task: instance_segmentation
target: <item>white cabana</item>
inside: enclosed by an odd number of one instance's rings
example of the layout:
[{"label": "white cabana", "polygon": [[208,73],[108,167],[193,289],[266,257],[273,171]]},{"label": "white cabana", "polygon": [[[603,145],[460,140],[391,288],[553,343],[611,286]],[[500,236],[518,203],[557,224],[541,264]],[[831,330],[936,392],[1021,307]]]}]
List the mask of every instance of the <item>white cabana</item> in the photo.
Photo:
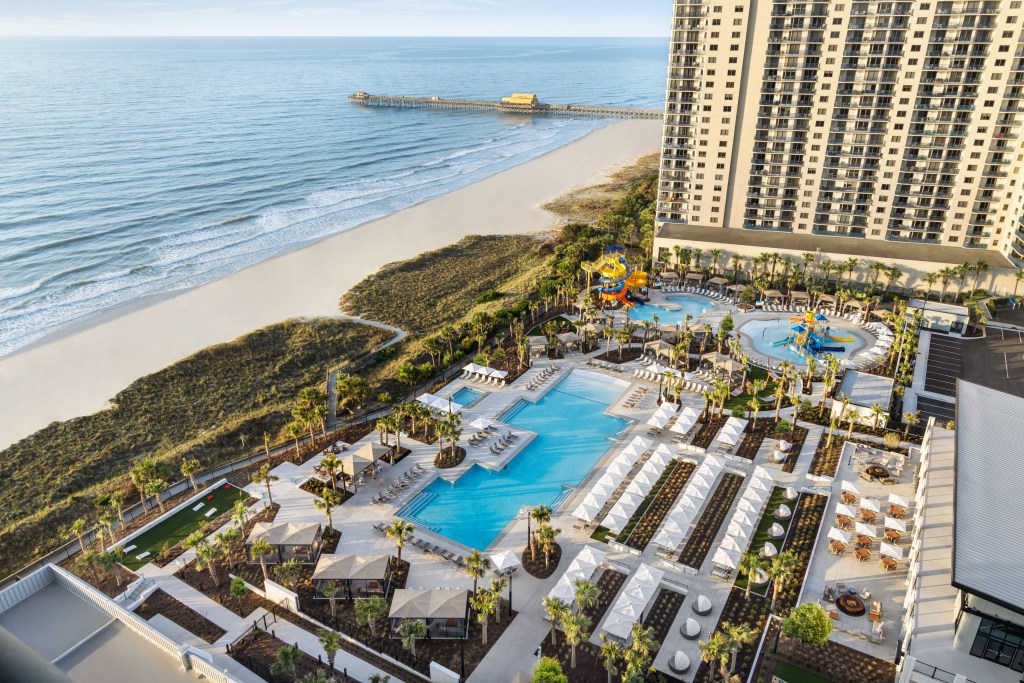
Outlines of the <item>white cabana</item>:
[{"label": "white cabana", "polygon": [[878,536],[876,525],[872,525],[859,522],[856,522],[854,531],[856,534],[874,538]]},{"label": "white cabana", "polygon": [[781,538],[785,533],[785,529],[781,525],[777,523],[773,523],[768,532],[769,537],[774,538]]},{"label": "white cabana", "polygon": [[589,580],[604,560],[608,552],[587,545],[577,555],[569,565],[562,576],[548,594],[549,597],[561,599],[567,603],[571,604],[575,597],[575,587],[573,583],[576,579]]},{"label": "white cabana", "polygon": [[603,628],[605,632],[623,640],[628,639],[634,622],[638,621],[649,603],[658,591],[661,580],[664,575],[664,571],[642,563],[627,583],[625,588],[611,608],[609,616],[606,620]]},{"label": "white cabana", "polygon": [[894,517],[886,516],[884,520],[884,525],[886,529],[891,529],[902,532],[906,532],[907,530],[906,524],[904,521]]},{"label": "white cabana", "polygon": [[848,544],[850,540],[850,533],[836,527],[832,527],[829,532],[827,538],[838,541],[845,544]]},{"label": "white cabana", "polygon": [[903,559],[904,555],[903,549],[900,547],[892,545],[888,543],[882,542],[880,545],[880,555],[897,559]]},{"label": "white cabana", "polygon": [[780,504],[774,513],[775,517],[779,519],[787,519],[791,517],[792,513],[791,509],[785,504]]},{"label": "white cabana", "polygon": [[776,556],[778,554],[778,550],[776,546],[770,542],[766,542],[760,550],[760,554],[762,557],[769,558]]}]

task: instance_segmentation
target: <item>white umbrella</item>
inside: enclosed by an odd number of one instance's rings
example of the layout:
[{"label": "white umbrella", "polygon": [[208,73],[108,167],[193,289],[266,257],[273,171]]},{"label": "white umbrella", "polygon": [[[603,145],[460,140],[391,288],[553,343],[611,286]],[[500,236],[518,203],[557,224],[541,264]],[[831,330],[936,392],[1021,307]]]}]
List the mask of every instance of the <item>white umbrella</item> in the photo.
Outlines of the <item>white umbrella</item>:
[{"label": "white umbrella", "polygon": [[620,460],[616,459],[608,468],[607,473],[617,477],[625,477],[631,469],[631,466]]},{"label": "white umbrella", "polygon": [[702,501],[706,499],[708,491],[707,490],[692,486],[688,486],[684,493],[688,496],[695,501]]},{"label": "white umbrella", "polygon": [[876,526],[857,522],[855,525],[855,533],[859,535],[868,536],[873,538],[878,536]]},{"label": "white umbrella", "polygon": [[901,507],[905,508],[909,507],[907,499],[897,494],[893,493],[888,495],[888,503]]},{"label": "white umbrella", "polygon": [[[713,556],[712,561],[716,564],[733,569],[737,568],[742,553],[727,550],[723,548],[718,548]],[[704,596],[700,596],[698,600],[702,599],[707,600]],[[707,608],[710,610],[710,606]]]},{"label": "white umbrella", "polygon": [[732,521],[736,523],[744,526],[753,527],[754,523],[747,514],[742,511],[736,511],[732,517]]},{"label": "white umbrella", "polygon": [[781,525],[777,523],[773,523],[773,524],[768,531],[768,535],[773,538],[780,538],[785,534],[785,529]]},{"label": "white umbrella", "polygon": [[756,501],[759,505],[763,503],[767,496],[767,492],[747,487],[742,495],[741,500],[747,500]]},{"label": "white umbrella", "polygon": [[880,555],[891,557],[897,559],[903,559],[904,554],[902,548],[883,542],[880,545]]},{"label": "white umbrella", "polygon": [[491,562],[493,567],[496,572],[501,573],[520,566],[522,564],[513,551],[503,551],[490,556]]},{"label": "white umbrella", "polygon": [[762,556],[768,558],[773,557],[778,554],[777,548],[771,542],[766,542],[762,548],[761,552]]},{"label": "white umbrella", "polygon": [[597,481],[591,488],[590,493],[596,498],[600,500],[606,501],[612,494],[614,492],[615,486],[613,486],[602,478]]},{"label": "white umbrella", "polygon": [[894,517],[886,516],[884,522],[885,529],[893,529],[902,532],[906,532],[907,530],[906,524],[904,521]]},{"label": "white umbrella", "polygon": [[728,536],[747,541],[751,533],[752,529],[734,522],[730,522],[726,532]]},{"label": "white umbrella", "polygon": [[669,419],[669,416],[659,412],[655,412],[645,423],[659,429],[663,428],[667,423]]},{"label": "white umbrella", "polygon": [[720,547],[726,550],[741,553],[746,549],[742,546],[737,538],[730,536],[725,536],[722,541]]},{"label": "white umbrella", "polygon": [[747,487],[751,489],[767,492],[769,491],[769,487],[763,479],[754,478],[750,480]]},{"label": "white umbrella", "polygon": [[723,429],[716,439],[717,441],[731,445],[735,445],[738,441],[740,437],[739,433],[730,431]]},{"label": "white umbrella", "polygon": [[872,511],[877,513],[880,509],[879,504],[875,499],[871,498],[861,498],[860,505],[861,509]]},{"label": "white umbrella", "polygon": [[749,499],[741,499],[736,509],[752,514],[757,514],[759,511],[759,507],[755,506]]},{"label": "white umbrella", "polygon": [[469,423],[469,426],[475,429],[486,429],[494,424],[492,420],[484,417],[479,417]]},{"label": "white umbrella", "polygon": [[680,510],[685,511],[691,510],[695,513],[699,508],[698,504],[693,500],[691,496],[684,494],[677,503],[675,507]]},{"label": "white umbrella", "polygon": [[846,480],[842,480],[841,485],[841,490],[857,495],[861,494],[858,488],[853,482]]},{"label": "white umbrella", "polygon": [[787,519],[791,516],[792,512],[788,506],[784,504],[780,504],[774,513],[777,518],[783,519]]},{"label": "white umbrella", "polygon": [[706,489],[710,488],[711,482],[706,479],[703,475],[698,474],[694,474],[689,483],[699,488]]},{"label": "white umbrella", "polygon": [[841,503],[836,506],[835,514],[850,517],[856,517],[856,510],[850,506]]},{"label": "white umbrella", "polygon": [[850,533],[836,527],[832,527],[828,534],[828,539],[836,540],[845,544],[849,543],[850,537]]},{"label": "white umbrella", "polygon": [[614,490],[618,485],[614,476],[609,473],[604,473],[599,479],[595,487],[596,488],[597,486],[608,487]]},{"label": "white umbrella", "polygon": [[752,476],[755,478],[773,481],[775,480],[774,474],[769,470],[759,465],[755,466],[752,472]]},{"label": "white umbrella", "polygon": [[796,489],[790,486],[785,489],[785,498],[788,500],[795,500],[799,495]]},{"label": "white umbrella", "polygon": [[572,514],[575,517],[589,523],[595,519],[599,513],[602,506],[593,503],[586,500],[575,508]]}]

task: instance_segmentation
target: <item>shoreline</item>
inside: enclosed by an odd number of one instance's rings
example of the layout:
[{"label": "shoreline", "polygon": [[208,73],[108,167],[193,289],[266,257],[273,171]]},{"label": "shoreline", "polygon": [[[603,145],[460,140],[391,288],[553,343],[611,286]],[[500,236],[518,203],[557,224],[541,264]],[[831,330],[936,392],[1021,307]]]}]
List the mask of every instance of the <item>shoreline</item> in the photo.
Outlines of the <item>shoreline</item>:
[{"label": "shoreline", "polygon": [[454,191],[285,252],[198,287],[144,297],[79,321],[0,358],[0,413],[0,450],[54,421],[95,413],[132,381],[203,349],[287,318],[342,315],[337,302],[343,293],[382,266],[451,244],[470,234],[542,233],[560,222],[541,206],[568,191],[603,181],[609,174],[659,147],[661,121],[631,120],[612,123],[562,147]]}]

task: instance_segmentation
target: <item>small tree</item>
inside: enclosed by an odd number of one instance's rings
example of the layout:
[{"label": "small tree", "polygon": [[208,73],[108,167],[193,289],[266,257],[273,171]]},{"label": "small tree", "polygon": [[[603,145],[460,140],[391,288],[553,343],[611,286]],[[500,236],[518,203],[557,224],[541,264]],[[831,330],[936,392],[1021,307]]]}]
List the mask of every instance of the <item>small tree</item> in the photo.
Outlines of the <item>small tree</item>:
[{"label": "small tree", "polygon": [[537,539],[545,558],[545,568],[549,567],[550,556],[558,546],[555,540],[560,530],[548,524],[542,524],[536,531]]},{"label": "small tree", "polygon": [[110,551],[103,551],[98,556],[98,562],[106,574],[113,574],[118,587],[122,586],[120,563],[124,556],[125,552],[123,547],[119,546]]},{"label": "small tree", "polygon": [[590,618],[581,614],[568,614],[562,617],[562,623],[566,641],[570,647],[570,664],[571,668],[576,668],[576,647],[588,639],[590,634],[589,629],[591,622]]},{"label": "small tree", "polygon": [[425,637],[427,633],[427,627],[425,623],[418,619],[404,619],[397,630],[402,642],[403,647],[411,653],[415,658],[416,654],[415,646],[417,639]]},{"label": "small tree", "polygon": [[574,595],[577,613],[581,612],[585,608],[595,606],[601,593],[600,589],[592,582],[588,580],[578,578],[573,581]]},{"label": "small tree", "polygon": [[273,507],[273,502],[271,490],[271,484],[279,479],[277,476],[270,473],[269,465],[264,464],[259,470],[252,475],[252,482],[258,484],[264,484],[267,492],[267,507]]},{"label": "small tree", "polygon": [[84,553],[86,550],[86,546],[84,540],[84,533],[86,526],[86,521],[79,517],[69,528],[69,533],[75,536],[79,542],[81,551]]},{"label": "small tree", "polygon": [[96,551],[90,548],[80,553],[75,562],[76,567],[80,573],[91,572],[97,586],[100,584],[100,578],[97,572],[96,567],[98,559]]},{"label": "small tree", "polygon": [[251,556],[257,558],[261,566],[262,572],[265,580],[269,579],[267,564],[267,557],[274,552],[274,547],[265,539],[259,539],[254,542],[250,548],[250,552]]},{"label": "small tree", "polygon": [[336,605],[338,589],[338,584],[334,581],[328,581],[321,590],[321,592],[328,600],[332,618],[336,618]]},{"label": "small tree", "polygon": [[488,641],[488,629],[489,617],[498,609],[500,598],[497,593],[489,589],[485,589],[474,594],[470,601],[472,607],[477,613],[477,620],[481,624],[482,636],[482,642],[485,646]]},{"label": "small tree", "polygon": [[180,469],[182,475],[188,479],[194,491],[198,492],[198,487],[194,476],[201,471],[201,465],[199,460],[186,458],[182,463]]},{"label": "small tree", "polygon": [[218,532],[214,535],[214,539],[222,549],[222,553],[228,561],[229,567],[229,571],[234,571],[234,556],[232,552],[233,545],[241,538],[241,530],[236,526],[226,526],[223,531]]},{"label": "small tree", "polygon": [[219,557],[221,553],[220,547],[212,544],[204,540],[195,546],[196,558],[196,569],[200,571],[204,570],[208,570],[216,587],[220,585],[219,577],[216,566],[216,561]]},{"label": "small tree", "polygon": [[767,566],[767,560],[761,558],[758,552],[754,551],[748,551],[742,555],[738,564],[738,571],[746,576],[745,598],[749,600],[752,585],[754,581],[754,578],[759,570],[764,570]]},{"label": "small tree", "polygon": [[397,549],[397,559],[400,564],[401,556],[403,547],[411,536],[414,529],[412,524],[400,519],[396,519],[385,531],[385,535],[395,541]]},{"label": "small tree", "polygon": [[547,596],[543,596],[542,600],[545,613],[551,624],[551,635],[552,645],[557,645],[557,628],[564,616],[570,612],[569,606],[564,601],[559,598],[552,598]]},{"label": "small tree", "polygon": [[563,673],[560,663],[555,659],[550,657],[542,657],[538,663],[533,675],[531,679],[531,683],[567,683],[569,678]]},{"label": "small tree", "polygon": [[325,629],[317,629],[317,636],[321,646],[323,648],[327,658],[328,668],[334,672],[334,665],[337,652],[341,649],[342,643],[341,635],[336,631]]},{"label": "small tree", "polygon": [[618,673],[618,665],[623,657],[623,651],[620,645],[615,640],[608,640],[606,634],[602,632],[601,637],[601,647],[600,654],[607,673],[607,683],[612,683],[613,679]]},{"label": "small tree", "polygon": [[388,614],[390,607],[387,601],[380,596],[373,596],[370,598],[357,600],[355,604],[356,622],[360,625],[367,626],[373,635],[378,635],[377,625],[377,621],[383,618]]},{"label": "small tree", "polygon": [[327,536],[333,536],[334,531],[332,515],[333,507],[341,504],[342,500],[341,495],[335,491],[324,489],[322,498],[318,497],[313,500],[314,504],[317,509],[324,513],[327,519]]},{"label": "small tree", "polygon": [[275,578],[289,589],[294,590],[296,581],[301,571],[301,567],[295,558],[291,558],[285,562],[278,565],[275,569]]},{"label": "small tree", "polygon": [[302,650],[296,645],[284,645],[278,649],[276,661],[271,665],[270,670],[272,674],[286,673],[290,674],[293,680],[297,680],[297,667],[302,657]]},{"label": "small tree", "polygon": [[246,584],[245,580],[241,577],[235,577],[231,582],[229,591],[232,596],[237,597],[243,596],[249,592],[248,586]]},{"label": "small tree", "polygon": [[464,571],[474,580],[473,589],[473,594],[477,595],[478,580],[483,577],[491,565],[490,560],[482,555],[479,550],[473,549],[471,553],[466,559],[466,564]]},{"label": "small tree", "polygon": [[805,643],[815,645],[824,645],[829,639],[832,628],[832,622],[825,610],[815,603],[804,603],[795,608],[783,622],[782,631],[786,637],[797,639]]}]

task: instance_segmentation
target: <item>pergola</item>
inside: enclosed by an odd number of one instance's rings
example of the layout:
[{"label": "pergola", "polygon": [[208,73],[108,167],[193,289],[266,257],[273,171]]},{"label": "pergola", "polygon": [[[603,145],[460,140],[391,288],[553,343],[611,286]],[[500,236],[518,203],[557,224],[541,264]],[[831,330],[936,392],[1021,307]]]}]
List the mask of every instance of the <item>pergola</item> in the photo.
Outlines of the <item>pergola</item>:
[{"label": "pergola", "polygon": [[660,339],[648,342],[644,345],[645,351],[653,350],[656,356],[660,356],[664,355],[670,359],[674,359],[675,353],[674,347],[670,344]]},{"label": "pergola", "polygon": [[340,459],[342,466],[342,474],[352,482],[355,489],[355,477],[372,468],[376,468],[376,462],[391,453],[391,448],[373,441],[368,441],[358,449],[347,451]]},{"label": "pergola", "polygon": [[850,299],[845,301],[843,305],[844,310],[845,308],[853,307],[859,310],[863,310],[865,308],[865,304],[859,300],[855,299]]},{"label": "pergola", "polygon": [[707,284],[719,287],[720,288],[724,285],[728,284],[728,279],[722,277],[716,276],[709,279]]},{"label": "pergola", "polygon": [[254,525],[245,545],[249,563],[259,563],[261,558],[252,554],[252,546],[259,540],[265,540],[272,547],[272,552],[265,557],[266,563],[277,564],[293,559],[302,564],[313,564],[317,562],[322,544],[322,525],[318,522],[294,523],[273,523],[259,522]]},{"label": "pergola", "polygon": [[557,335],[560,344],[567,348],[577,348],[582,338],[574,332],[565,332]]},{"label": "pergola", "polygon": [[399,589],[394,592],[389,617],[391,638],[399,638],[398,628],[405,619],[419,620],[426,624],[428,630],[427,639],[463,639],[467,637],[468,631],[469,603],[469,591],[465,589]]},{"label": "pergola", "polygon": [[386,595],[391,575],[391,563],[389,555],[335,554],[328,554],[320,557],[313,574],[314,599],[328,599],[323,593],[323,588],[330,583],[334,583],[343,589],[337,596],[352,600],[373,595]]},{"label": "pergola", "polygon": [[809,300],[810,296],[808,292],[804,291],[796,290],[790,290],[789,296],[792,301],[801,300]]},{"label": "pergola", "polygon": [[701,360],[710,364],[716,369],[722,370],[728,373],[736,372],[742,370],[742,364],[732,359],[729,355],[717,352],[710,352],[701,356]]},{"label": "pergola", "polygon": [[818,295],[818,303],[826,303],[835,304],[837,300],[835,296],[825,293],[821,293],[823,294]]},{"label": "pergola", "polygon": [[696,281],[703,281],[704,275],[700,273],[692,272],[688,272],[685,279],[689,281],[691,280]]},{"label": "pergola", "polygon": [[661,279],[668,280],[679,280],[679,274],[674,271],[666,271],[660,274]]},{"label": "pergola", "polygon": [[747,286],[742,284],[735,284],[727,287],[727,291],[734,292],[738,294],[744,292],[747,288]]},{"label": "pergola", "polygon": [[536,356],[546,354],[548,350],[548,341],[546,337],[538,335],[536,336],[530,336],[527,338],[528,342],[528,353],[532,356]]},{"label": "pergola", "polygon": [[763,294],[764,301],[773,300],[782,300],[784,296],[781,291],[775,289],[765,290]]}]

